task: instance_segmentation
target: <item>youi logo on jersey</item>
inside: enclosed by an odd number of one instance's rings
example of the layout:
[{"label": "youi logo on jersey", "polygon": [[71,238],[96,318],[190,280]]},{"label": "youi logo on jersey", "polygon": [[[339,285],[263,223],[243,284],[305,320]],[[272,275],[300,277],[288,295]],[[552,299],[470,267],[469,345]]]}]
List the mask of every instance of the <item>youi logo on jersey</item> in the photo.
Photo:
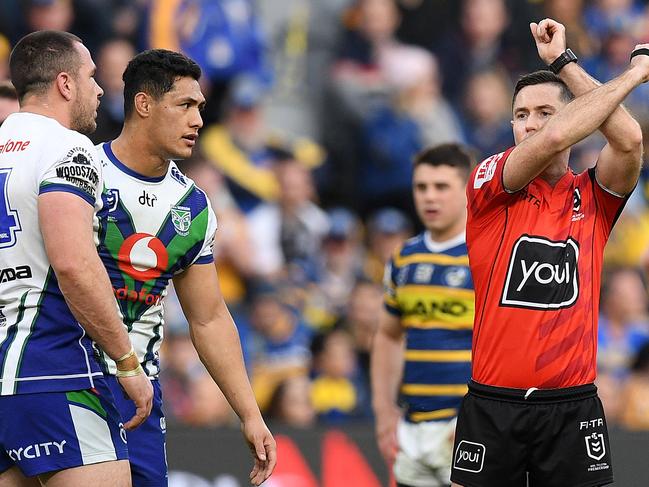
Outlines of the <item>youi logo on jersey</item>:
[{"label": "youi logo on jersey", "polygon": [[579,295],[578,265],[579,249],[578,242],[571,238],[564,241],[552,241],[542,237],[523,235],[516,242],[512,251],[500,305],[505,306],[550,310],[570,307],[575,303]]}]

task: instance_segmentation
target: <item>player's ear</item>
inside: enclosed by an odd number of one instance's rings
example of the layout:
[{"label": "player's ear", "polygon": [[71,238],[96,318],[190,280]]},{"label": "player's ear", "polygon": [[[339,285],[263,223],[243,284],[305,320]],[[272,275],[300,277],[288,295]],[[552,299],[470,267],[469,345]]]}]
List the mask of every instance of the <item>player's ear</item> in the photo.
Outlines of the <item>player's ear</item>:
[{"label": "player's ear", "polygon": [[54,82],[55,85],[60,94],[66,101],[72,100],[73,86],[74,79],[70,74],[65,72],[60,72],[57,76]]},{"label": "player's ear", "polygon": [[151,97],[146,93],[142,92],[138,92],[134,98],[134,107],[136,112],[143,118],[147,118],[150,116],[152,101]]}]

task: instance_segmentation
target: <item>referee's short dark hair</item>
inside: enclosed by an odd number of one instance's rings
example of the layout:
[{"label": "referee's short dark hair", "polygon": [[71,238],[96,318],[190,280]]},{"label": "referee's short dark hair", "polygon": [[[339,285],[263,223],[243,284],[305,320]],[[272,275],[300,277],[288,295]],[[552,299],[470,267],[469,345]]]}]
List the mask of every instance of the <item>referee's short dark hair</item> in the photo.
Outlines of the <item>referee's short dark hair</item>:
[{"label": "referee's short dark hair", "polygon": [[465,177],[467,179],[476,162],[474,155],[469,149],[460,144],[454,143],[447,143],[427,148],[417,154],[413,161],[413,169],[420,165],[425,164],[436,166],[446,165],[458,168]]},{"label": "referee's short dark hair", "polygon": [[81,65],[81,57],[75,46],[75,42],[82,43],[80,38],[68,32],[50,31],[33,32],[23,37],[12,50],[9,63],[11,80],[21,101],[27,94],[43,94],[51,85],[62,71],[76,76]]},{"label": "referee's short dark hair", "polygon": [[574,99],[574,95],[563,80],[559,76],[548,70],[540,70],[521,76],[516,83],[512,99],[512,108],[518,94],[524,87],[548,83],[556,85],[560,88],[560,96],[562,101],[568,103]]},{"label": "referee's short dark hair", "polygon": [[188,57],[178,52],[162,49],[151,49],[143,52],[135,56],[129,63],[123,75],[124,87],[124,111],[126,120],[130,117],[134,110],[134,101],[137,93],[142,92],[146,93],[156,100],[160,99],[171,90],[174,84],[179,78],[190,77],[198,81],[201,76],[201,69],[197,63]]}]

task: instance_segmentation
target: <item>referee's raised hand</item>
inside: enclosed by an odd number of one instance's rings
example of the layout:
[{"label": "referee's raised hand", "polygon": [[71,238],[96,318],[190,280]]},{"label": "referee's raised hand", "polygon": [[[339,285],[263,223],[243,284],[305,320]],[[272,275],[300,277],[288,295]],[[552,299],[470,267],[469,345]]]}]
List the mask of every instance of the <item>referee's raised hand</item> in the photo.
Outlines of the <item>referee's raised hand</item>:
[{"label": "referee's raised hand", "polygon": [[566,38],[564,25],[552,19],[546,18],[538,23],[530,22],[530,29],[536,45],[539,56],[544,63],[549,65],[560,56],[566,49]]}]

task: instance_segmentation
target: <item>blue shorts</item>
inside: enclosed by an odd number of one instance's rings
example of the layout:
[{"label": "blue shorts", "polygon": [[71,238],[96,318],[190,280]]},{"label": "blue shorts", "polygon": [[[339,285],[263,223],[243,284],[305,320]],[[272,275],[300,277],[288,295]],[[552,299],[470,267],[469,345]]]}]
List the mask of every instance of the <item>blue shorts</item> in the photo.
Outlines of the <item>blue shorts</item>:
[{"label": "blue shorts", "polygon": [[[127,432],[129,453],[133,487],[166,487],[168,483],[168,478],[166,456],[166,427],[164,414],[162,410],[162,393],[160,384],[158,380],[152,380],[154,394],[151,414],[146,421],[134,430]],[[115,403],[124,422],[128,421],[135,413],[134,403],[127,398],[117,380],[114,376],[106,376],[107,382],[115,397]]]},{"label": "blue shorts", "polygon": [[77,391],[22,394],[0,397],[0,473],[16,465],[28,477],[69,468],[109,461],[128,459],[126,436],[119,414],[113,403],[113,396],[103,379],[95,379],[95,388]]}]

